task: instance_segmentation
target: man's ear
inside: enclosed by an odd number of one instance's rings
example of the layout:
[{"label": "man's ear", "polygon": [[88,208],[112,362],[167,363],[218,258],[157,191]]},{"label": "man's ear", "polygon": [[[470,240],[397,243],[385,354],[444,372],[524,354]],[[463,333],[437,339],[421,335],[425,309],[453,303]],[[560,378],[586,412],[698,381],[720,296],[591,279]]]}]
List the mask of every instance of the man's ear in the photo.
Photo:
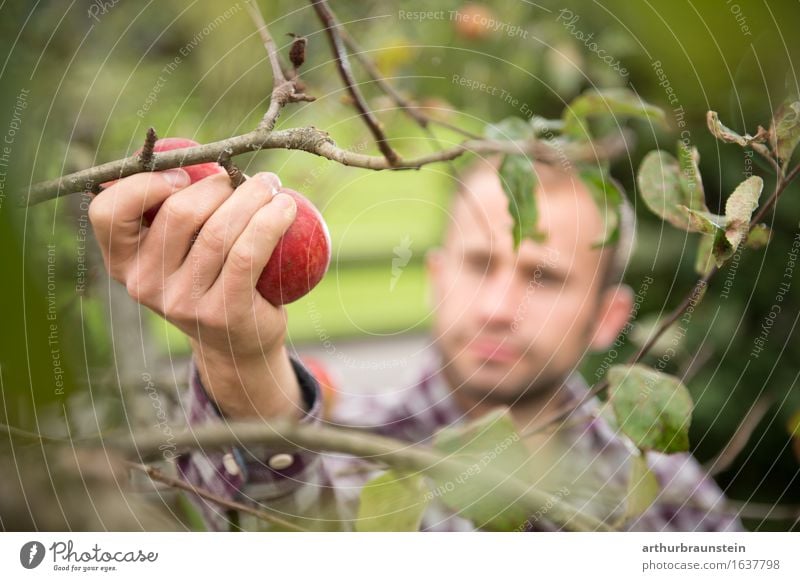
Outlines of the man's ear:
[{"label": "man's ear", "polygon": [[621,284],[609,287],[602,291],[597,314],[597,320],[590,346],[594,350],[601,351],[610,347],[630,318],[634,300],[632,289],[628,285]]}]

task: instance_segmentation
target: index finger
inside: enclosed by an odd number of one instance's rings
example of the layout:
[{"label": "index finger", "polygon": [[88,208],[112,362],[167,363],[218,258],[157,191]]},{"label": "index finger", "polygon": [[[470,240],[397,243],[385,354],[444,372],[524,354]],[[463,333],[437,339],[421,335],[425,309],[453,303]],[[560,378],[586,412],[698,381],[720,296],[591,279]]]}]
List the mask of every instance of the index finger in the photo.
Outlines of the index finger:
[{"label": "index finger", "polygon": [[127,261],[136,254],[139,243],[142,216],[146,210],[162,202],[174,192],[189,185],[191,180],[188,174],[179,168],[157,172],[144,172],[119,180],[96,196],[89,205],[89,217],[106,262],[111,266],[111,262]]}]

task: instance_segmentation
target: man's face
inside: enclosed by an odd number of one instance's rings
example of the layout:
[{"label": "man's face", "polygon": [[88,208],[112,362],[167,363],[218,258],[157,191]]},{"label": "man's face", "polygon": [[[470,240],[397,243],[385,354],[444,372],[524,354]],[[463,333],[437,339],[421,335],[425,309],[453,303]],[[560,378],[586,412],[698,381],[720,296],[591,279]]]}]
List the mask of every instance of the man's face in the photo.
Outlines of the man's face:
[{"label": "man's face", "polygon": [[433,286],[435,305],[434,331],[444,360],[445,372],[453,389],[464,389],[494,400],[511,402],[525,392],[552,385],[565,377],[581,359],[591,340],[600,311],[605,264],[601,251],[591,247],[603,230],[602,218],[586,187],[575,176],[544,166],[536,166],[538,183],[536,197],[539,213],[538,227],[546,234],[546,241],[539,244],[524,238],[517,253],[513,248],[508,203],[495,170],[486,164],[466,178],[460,199],[456,202],[444,246],[430,255],[428,264]]}]

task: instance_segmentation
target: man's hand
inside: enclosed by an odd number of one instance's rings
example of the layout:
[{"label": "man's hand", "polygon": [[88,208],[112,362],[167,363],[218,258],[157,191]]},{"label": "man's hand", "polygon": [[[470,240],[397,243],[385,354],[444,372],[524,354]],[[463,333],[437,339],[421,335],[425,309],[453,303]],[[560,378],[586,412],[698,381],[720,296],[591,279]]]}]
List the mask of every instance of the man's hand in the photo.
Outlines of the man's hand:
[{"label": "man's hand", "polygon": [[[274,173],[258,173],[233,191],[227,174],[212,176],[191,185],[189,177],[181,168],[160,172],[140,173],[118,181],[99,194],[91,203],[88,214],[110,275],[126,287],[131,297],[164,317],[188,335],[205,388],[225,414],[232,417],[300,415],[300,390],[284,346],[286,319],[285,310],[271,305],[254,288],[278,241],[294,219],[296,211],[294,200],[286,194],[276,194],[281,182]],[[143,211],[164,202],[149,229],[142,225]]]}]

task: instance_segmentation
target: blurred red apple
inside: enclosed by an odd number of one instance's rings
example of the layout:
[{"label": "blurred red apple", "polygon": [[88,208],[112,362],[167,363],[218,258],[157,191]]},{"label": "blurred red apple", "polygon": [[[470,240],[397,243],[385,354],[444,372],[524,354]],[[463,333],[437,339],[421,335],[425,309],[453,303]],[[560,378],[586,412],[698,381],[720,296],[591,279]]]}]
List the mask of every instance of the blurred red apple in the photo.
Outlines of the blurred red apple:
[{"label": "blurred red apple", "polygon": [[[206,162],[181,168],[189,175],[192,184],[206,177],[221,173],[226,173],[224,168],[218,164],[213,162]],[[154,148],[154,152],[163,152],[176,149],[193,147],[201,144],[190,139],[176,137],[157,139]],[[143,222],[148,227],[153,221],[161,205],[161,203],[147,210],[143,216]],[[134,153],[137,155],[141,152],[141,148]]]},{"label": "blurred red apple", "polygon": [[458,36],[471,41],[484,40],[491,34],[491,27],[494,20],[494,15],[490,8],[484,5],[471,3],[465,3],[457,12],[455,23],[455,29]]},{"label": "blurred red apple", "polygon": [[299,193],[287,188],[281,188],[279,192],[291,195],[296,203],[297,209],[296,218],[279,241],[257,283],[256,287],[260,294],[275,306],[290,303],[305,295],[319,283],[327,271],[331,258],[331,242],[327,226],[319,212],[311,202]]}]

